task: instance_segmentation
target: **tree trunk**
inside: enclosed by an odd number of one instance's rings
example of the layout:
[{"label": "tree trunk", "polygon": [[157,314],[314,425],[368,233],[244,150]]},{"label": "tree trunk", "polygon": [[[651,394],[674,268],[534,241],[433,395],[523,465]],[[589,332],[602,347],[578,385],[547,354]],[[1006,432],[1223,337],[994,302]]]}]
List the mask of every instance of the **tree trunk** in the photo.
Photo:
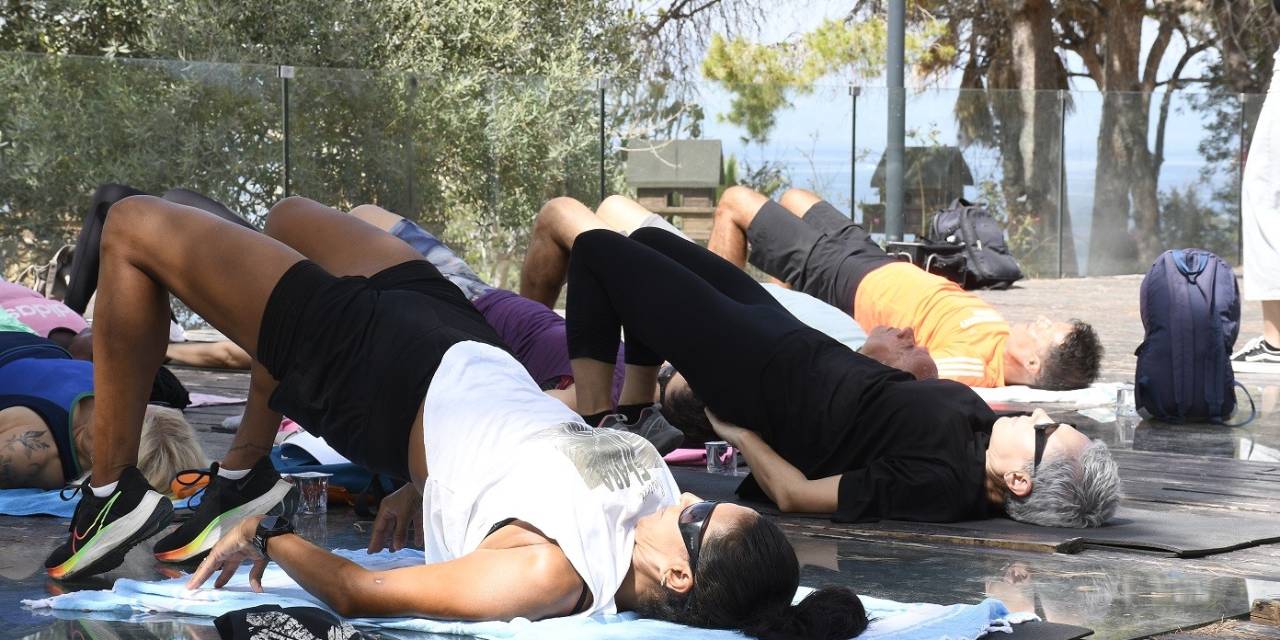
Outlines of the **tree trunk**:
[{"label": "tree trunk", "polygon": [[[1103,111],[1099,128],[1088,274],[1095,275],[1138,272],[1139,268],[1139,245],[1144,253],[1159,245],[1158,235],[1150,232],[1158,222],[1154,174],[1147,142],[1147,97],[1143,94],[1138,70],[1144,4],[1143,0],[1116,0],[1104,4],[1104,76],[1099,84],[1103,92]],[[1131,235],[1128,228],[1131,210],[1131,196],[1136,225],[1135,234]]]},{"label": "tree trunk", "polygon": [[[1061,106],[1056,90],[1064,86],[1060,60],[1054,48],[1056,41],[1052,23],[1054,10],[1050,0],[1023,0],[1010,3],[1010,64],[1017,94],[1016,128],[1010,128],[1003,136],[1017,146],[1015,161],[1021,165],[1015,175],[1013,185],[1021,185],[1019,197],[1009,199],[1011,210],[1016,206],[1031,224],[1035,239],[1034,262],[1028,266],[1033,274],[1057,275],[1059,234],[1063,234],[1061,262],[1064,274],[1076,274],[1077,268],[1069,215],[1064,211],[1061,230],[1058,223],[1059,191],[1064,185],[1061,176]],[[1010,184],[1010,175],[1006,172],[1006,184]]]}]

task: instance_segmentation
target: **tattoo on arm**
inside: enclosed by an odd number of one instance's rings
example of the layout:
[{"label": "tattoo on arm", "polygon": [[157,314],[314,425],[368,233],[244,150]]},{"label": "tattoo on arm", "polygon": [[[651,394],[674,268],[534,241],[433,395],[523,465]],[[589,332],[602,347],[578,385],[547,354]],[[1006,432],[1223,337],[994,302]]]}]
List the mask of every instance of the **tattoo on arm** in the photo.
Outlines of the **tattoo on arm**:
[{"label": "tattoo on arm", "polygon": [[52,448],[47,431],[34,429],[12,434],[0,443],[0,487],[16,488],[28,486],[39,474],[49,457],[44,453]]}]

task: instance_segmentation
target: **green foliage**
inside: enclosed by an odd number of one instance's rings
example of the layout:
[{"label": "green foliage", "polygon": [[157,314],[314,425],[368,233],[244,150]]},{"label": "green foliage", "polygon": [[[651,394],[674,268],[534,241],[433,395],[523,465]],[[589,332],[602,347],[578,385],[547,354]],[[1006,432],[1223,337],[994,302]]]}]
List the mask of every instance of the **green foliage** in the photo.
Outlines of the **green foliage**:
[{"label": "green foliage", "polygon": [[[790,96],[810,94],[819,80],[837,72],[846,72],[847,77],[868,79],[878,77],[882,69],[887,43],[886,25],[882,16],[875,16],[865,20],[827,20],[812,31],[802,34],[797,40],[771,44],[754,43],[744,38],[726,39],[717,35],[712,40],[702,66],[703,74],[733,94],[729,112],[720,116],[723,120],[745,128],[748,140],[764,142],[775,124],[777,111],[790,106]],[[908,63],[919,67],[936,66],[936,59],[948,59],[955,55],[954,48],[940,41],[946,30],[940,22],[924,21],[914,26],[907,36],[906,45]]]},{"label": "green foliage", "polygon": [[1207,249],[1235,264],[1238,250],[1238,222],[1234,208],[1224,210],[1217,204],[1227,199],[1226,194],[1213,193],[1209,202],[1203,200],[1199,191],[1210,185],[1202,180],[1180,188],[1176,187],[1160,192],[1160,238],[1162,246],[1169,248],[1195,247]]},{"label": "green foliage", "polygon": [[[180,185],[207,193],[254,220],[284,194],[285,131],[277,63],[299,67],[290,85],[289,138],[290,191],[342,208],[372,201],[443,230],[483,271],[502,268],[519,245],[541,203],[553,195],[572,194],[591,203],[597,196],[598,128],[596,78],[632,73],[637,66],[633,33],[641,15],[613,10],[604,0],[535,0],[516,4],[491,0],[378,0],[356,3],[309,0],[11,0],[0,8],[0,48],[31,53],[0,53],[0,238],[35,238],[5,262],[11,276],[18,263],[40,260],[74,235],[94,187],[103,182],[124,182],[155,193]],[[126,60],[127,56],[234,63],[220,64]],[[112,57],[112,59],[40,55],[51,53]],[[659,96],[649,108],[671,108]]]}]

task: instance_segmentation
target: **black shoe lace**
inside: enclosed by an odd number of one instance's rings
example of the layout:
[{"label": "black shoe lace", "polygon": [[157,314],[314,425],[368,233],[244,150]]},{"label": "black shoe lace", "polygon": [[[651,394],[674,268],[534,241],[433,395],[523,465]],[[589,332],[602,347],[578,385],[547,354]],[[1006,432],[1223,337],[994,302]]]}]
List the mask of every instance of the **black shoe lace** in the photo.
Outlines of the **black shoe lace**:
[{"label": "black shoe lace", "polygon": [[[60,500],[69,501],[75,499],[84,489],[84,488],[88,483],[88,478],[87,477],[79,481],[69,483],[62,488],[59,493]],[[68,490],[70,490],[71,494],[67,494]]]},{"label": "black shoe lace", "polygon": [[219,468],[219,462],[213,462],[209,469],[189,469],[178,472],[174,478],[177,483],[185,487],[191,487],[199,485],[201,481],[207,478],[207,482],[196,491],[186,498],[186,508],[194,510],[202,503],[206,493],[212,485]]}]

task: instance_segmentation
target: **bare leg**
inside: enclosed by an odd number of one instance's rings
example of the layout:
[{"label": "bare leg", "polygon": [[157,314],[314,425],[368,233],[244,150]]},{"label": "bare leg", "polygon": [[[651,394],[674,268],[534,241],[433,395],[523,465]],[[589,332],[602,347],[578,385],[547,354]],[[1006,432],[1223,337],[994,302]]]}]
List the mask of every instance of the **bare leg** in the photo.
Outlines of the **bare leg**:
[{"label": "bare leg", "polygon": [[803,218],[806,212],[815,204],[823,200],[818,195],[810,191],[797,188],[792,188],[785,191],[779,201],[783,207],[796,216]]},{"label": "bare leg", "polygon": [[[261,320],[271,291],[284,273],[303,256],[270,238],[197,209],[146,196],[135,196],[120,201],[113,207],[103,233],[99,295],[96,306],[94,340],[96,408],[93,485],[100,486],[116,481],[123,469],[136,464],[142,418],[153,378],[163,359],[166,346],[169,307],[166,292],[171,292],[249,353],[256,353]],[[250,406],[266,402],[251,389]]]},{"label": "bare leg", "polygon": [[394,226],[404,218],[379,206],[371,204],[364,204],[356,207],[350,210],[349,214],[369,224],[389,233]]},{"label": "bare leg", "polygon": [[577,200],[566,197],[558,197],[547,202],[538,214],[521,273],[520,295],[542,303],[550,308],[554,306],[566,279],[570,252],[575,238],[586,230],[608,228],[591,210]]},{"label": "bare leg", "polygon": [[167,359],[176,364],[196,367],[230,369],[250,369],[252,360],[249,354],[233,342],[226,341],[216,342],[189,342],[168,344],[166,351]]},{"label": "bare leg", "polygon": [[[570,361],[575,380],[577,412],[581,415],[589,416],[614,409],[611,397],[611,388],[614,371],[614,363],[601,361],[583,356]],[[589,425],[594,427],[599,425]]]},{"label": "bare leg", "polygon": [[609,227],[625,235],[629,235],[641,226],[652,213],[637,202],[621,195],[612,195],[603,200],[596,211],[596,215]]},{"label": "bare leg", "polygon": [[283,416],[269,407],[267,402],[279,384],[262,365],[255,361],[251,365],[250,389],[244,413],[235,434],[232,445],[221,463],[222,468],[230,470],[243,470],[252,468],[260,459],[269,454]]},{"label": "bare leg", "polygon": [[658,372],[659,366],[644,366],[627,364],[625,368],[625,376],[619,398],[619,405],[650,404],[656,402]]},{"label": "bare leg", "polygon": [[768,200],[765,196],[745,187],[735,186],[727,189],[721,197],[714,214],[713,225],[708,245],[709,250],[740,268],[745,268],[747,257],[747,241],[746,232],[758,211]]},{"label": "bare leg", "polygon": [[1280,346],[1280,300],[1262,301],[1264,335],[1264,339],[1273,346]]},{"label": "bare leg", "polygon": [[349,215],[306,198],[293,197],[276,204],[268,215],[264,233],[296,250],[335,276],[371,276],[389,267],[411,261],[426,261],[413,248],[380,227],[390,220],[390,227],[400,220],[399,216],[370,205],[356,207],[367,215],[374,215],[380,220],[375,224],[368,223],[362,216]]}]

